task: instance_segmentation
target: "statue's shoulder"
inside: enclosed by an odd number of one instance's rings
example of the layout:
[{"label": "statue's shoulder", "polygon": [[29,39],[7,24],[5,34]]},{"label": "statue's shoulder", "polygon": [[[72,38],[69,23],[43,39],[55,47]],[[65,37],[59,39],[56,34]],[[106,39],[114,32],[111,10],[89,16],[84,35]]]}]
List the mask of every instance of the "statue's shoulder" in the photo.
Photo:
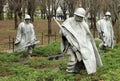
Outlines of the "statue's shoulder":
[{"label": "statue's shoulder", "polygon": [[21,22],[18,27],[19,28],[24,28],[24,22]]},{"label": "statue's shoulder", "polygon": [[30,27],[33,28],[34,28],[34,25],[31,23],[29,23]]},{"label": "statue's shoulder", "polygon": [[71,17],[69,18],[67,18],[62,24],[62,26],[66,26],[70,25],[71,22],[73,22],[73,18]]},{"label": "statue's shoulder", "polygon": [[69,22],[74,20],[74,17],[70,17],[68,18],[63,22]]},{"label": "statue's shoulder", "polygon": [[106,19],[102,19],[98,20],[98,22],[104,22],[105,20]]},{"label": "statue's shoulder", "polygon": [[26,23],[22,22],[18,25],[24,25]]}]

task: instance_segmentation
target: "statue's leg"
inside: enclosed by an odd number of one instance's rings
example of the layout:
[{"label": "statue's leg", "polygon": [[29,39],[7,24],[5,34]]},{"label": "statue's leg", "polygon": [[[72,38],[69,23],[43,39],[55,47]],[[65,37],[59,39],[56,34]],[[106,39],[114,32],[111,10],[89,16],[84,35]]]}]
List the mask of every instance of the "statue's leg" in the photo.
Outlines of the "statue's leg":
[{"label": "statue's leg", "polygon": [[74,53],[70,48],[68,53],[69,55],[69,62],[68,62],[66,71],[70,73],[74,73],[75,71],[75,66],[77,62],[77,59]]},{"label": "statue's leg", "polygon": [[28,48],[28,58],[31,58],[32,53],[32,49],[33,50],[31,46],[29,47]]}]

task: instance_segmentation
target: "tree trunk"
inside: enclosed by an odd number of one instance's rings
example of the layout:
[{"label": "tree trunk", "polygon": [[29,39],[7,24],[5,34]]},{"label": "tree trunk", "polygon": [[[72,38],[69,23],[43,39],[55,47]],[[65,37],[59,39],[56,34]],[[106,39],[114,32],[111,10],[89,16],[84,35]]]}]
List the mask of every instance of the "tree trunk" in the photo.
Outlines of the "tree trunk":
[{"label": "tree trunk", "polygon": [[15,24],[15,29],[17,29],[18,25],[18,23],[17,12],[15,10],[14,14],[14,18]]},{"label": "tree trunk", "polygon": [[48,19],[48,45],[50,42],[50,37],[52,32],[51,27],[51,16],[49,14]]},{"label": "tree trunk", "polygon": [[0,20],[3,20],[4,18],[3,12],[4,14],[3,9],[3,0],[0,0]]},{"label": "tree trunk", "polygon": [[48,23],[48,35],[51,35],[52,31],[51,28],[51,17],[52,15],[50,9],[50,0],[47,0],[48,11],[47,15]]},{"label": "tree trunk", "polygon": [[27,7],[27,11],[28,13],[31,17],[32,22],[34,22],[34,18],[35,6],[35,0],[29,0],[28,3]]},{"label": "tree trunk", "polygon": [[[114,26],[115,28],[114,27],[114,32],[116,40],[116,43],[120,43],[120,25],[119,21],[120,23],[120,18],[118,18],[118,20],[116,22]],[[118,17],[120,17],[119,15]]]},{"label": "tree trunk", "polygon": [[51,27],[51,18],[52,17],[48,16],[48,33],[50,36],[52,32]]},{"label": "tree trunk", "polygon": [[41,10],[41,18],[43,19],[44,18],[43,14],[43,10]]},{"label": "tree trunk", "polygon": [[3,14],[3,12],[0,12],[0,20],[3,20],[4,19]]},{"label": "tree trunk", "polygon": [[63,17],[65,21],[66,19],[66,11],[64,9],[63,13]]},{"label": "tree trunk", "polygon": [[94,11],[93,23],[94,25],[94,31],[93,36],[95,39],[96,32],[95,34],[96,28],[96,15]]}]

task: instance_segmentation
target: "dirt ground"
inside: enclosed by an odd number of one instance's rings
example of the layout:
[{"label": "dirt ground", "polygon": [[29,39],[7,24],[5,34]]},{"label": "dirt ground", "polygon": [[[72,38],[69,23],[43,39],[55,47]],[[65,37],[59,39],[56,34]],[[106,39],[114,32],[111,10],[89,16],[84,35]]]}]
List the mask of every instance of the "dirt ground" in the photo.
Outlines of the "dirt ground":
[{"label": "dirt ground", "polygon": [[[2,20],[4,21],[0,21],[0,53],[2,50],[2,52],[13,48],[12,41],[15,40],[16,35],[17,31],[17,30],[14,29],[14,21],[12,20]],[[35,20],[33,23],[35,27],[35,31],[37,39],[38,40],[42,42],[38,45],[44,45],[48,44],[48,37],[45,35],[47,35],[48,27],[47,20],[43,20],[39,19],[41,20]],[[56,38],[55,36],[52,36],[50,39],[50,43],[56,40],[59,40],[60,39],[59,34],[59,28],[58,28],[56,23],[53,21],[52,22],[51,26],[52,28],[52,34],[56,34]],[[9,43],[10,40],[11,43]]]}]

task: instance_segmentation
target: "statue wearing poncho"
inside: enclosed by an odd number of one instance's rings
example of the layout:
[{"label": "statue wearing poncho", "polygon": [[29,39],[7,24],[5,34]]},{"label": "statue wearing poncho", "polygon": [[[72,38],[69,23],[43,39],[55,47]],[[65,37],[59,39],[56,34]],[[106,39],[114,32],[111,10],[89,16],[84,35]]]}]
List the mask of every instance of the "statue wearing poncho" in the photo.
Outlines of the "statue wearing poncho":
[{"label": "statue wearing poncho", "polygon": [[102,41],[101,45],[100,43],[100,48],[104,50],[105,50],[106,45],[107,46],[112,48],[113,50],[114,46],[114,33],[111,22],[110,23],[110,19],[111,15],[110,12],[106,12],[105,17],[104,18],[100,20],[96,23],[98,32],[99,33],[99,37]]},{"label": "statue wearing poncho", "polygon": [[85,15],[85,10],[83,8],[79,8],[75,11],[74,15],[76,16],[67,19],[64,23],[63,21],[62,27],[63,29],[61,32],[62,36],[62,40],[61,49],[63,53],[68,47],[67,52],[70,56],[68,65],[66,71],[69,72],[79,72],[79,70],[75,68],[79,68],[77,64],[79,64],[77,63],[83,61],[83,63],[86,69],[88,74],[95,73],[96,71],[96,67],[98,66],[102,66],[102,64],[100,56],[97,49],[93,38],[91,34],[88,26],[84,20],[85,19],[83,19]]}]

